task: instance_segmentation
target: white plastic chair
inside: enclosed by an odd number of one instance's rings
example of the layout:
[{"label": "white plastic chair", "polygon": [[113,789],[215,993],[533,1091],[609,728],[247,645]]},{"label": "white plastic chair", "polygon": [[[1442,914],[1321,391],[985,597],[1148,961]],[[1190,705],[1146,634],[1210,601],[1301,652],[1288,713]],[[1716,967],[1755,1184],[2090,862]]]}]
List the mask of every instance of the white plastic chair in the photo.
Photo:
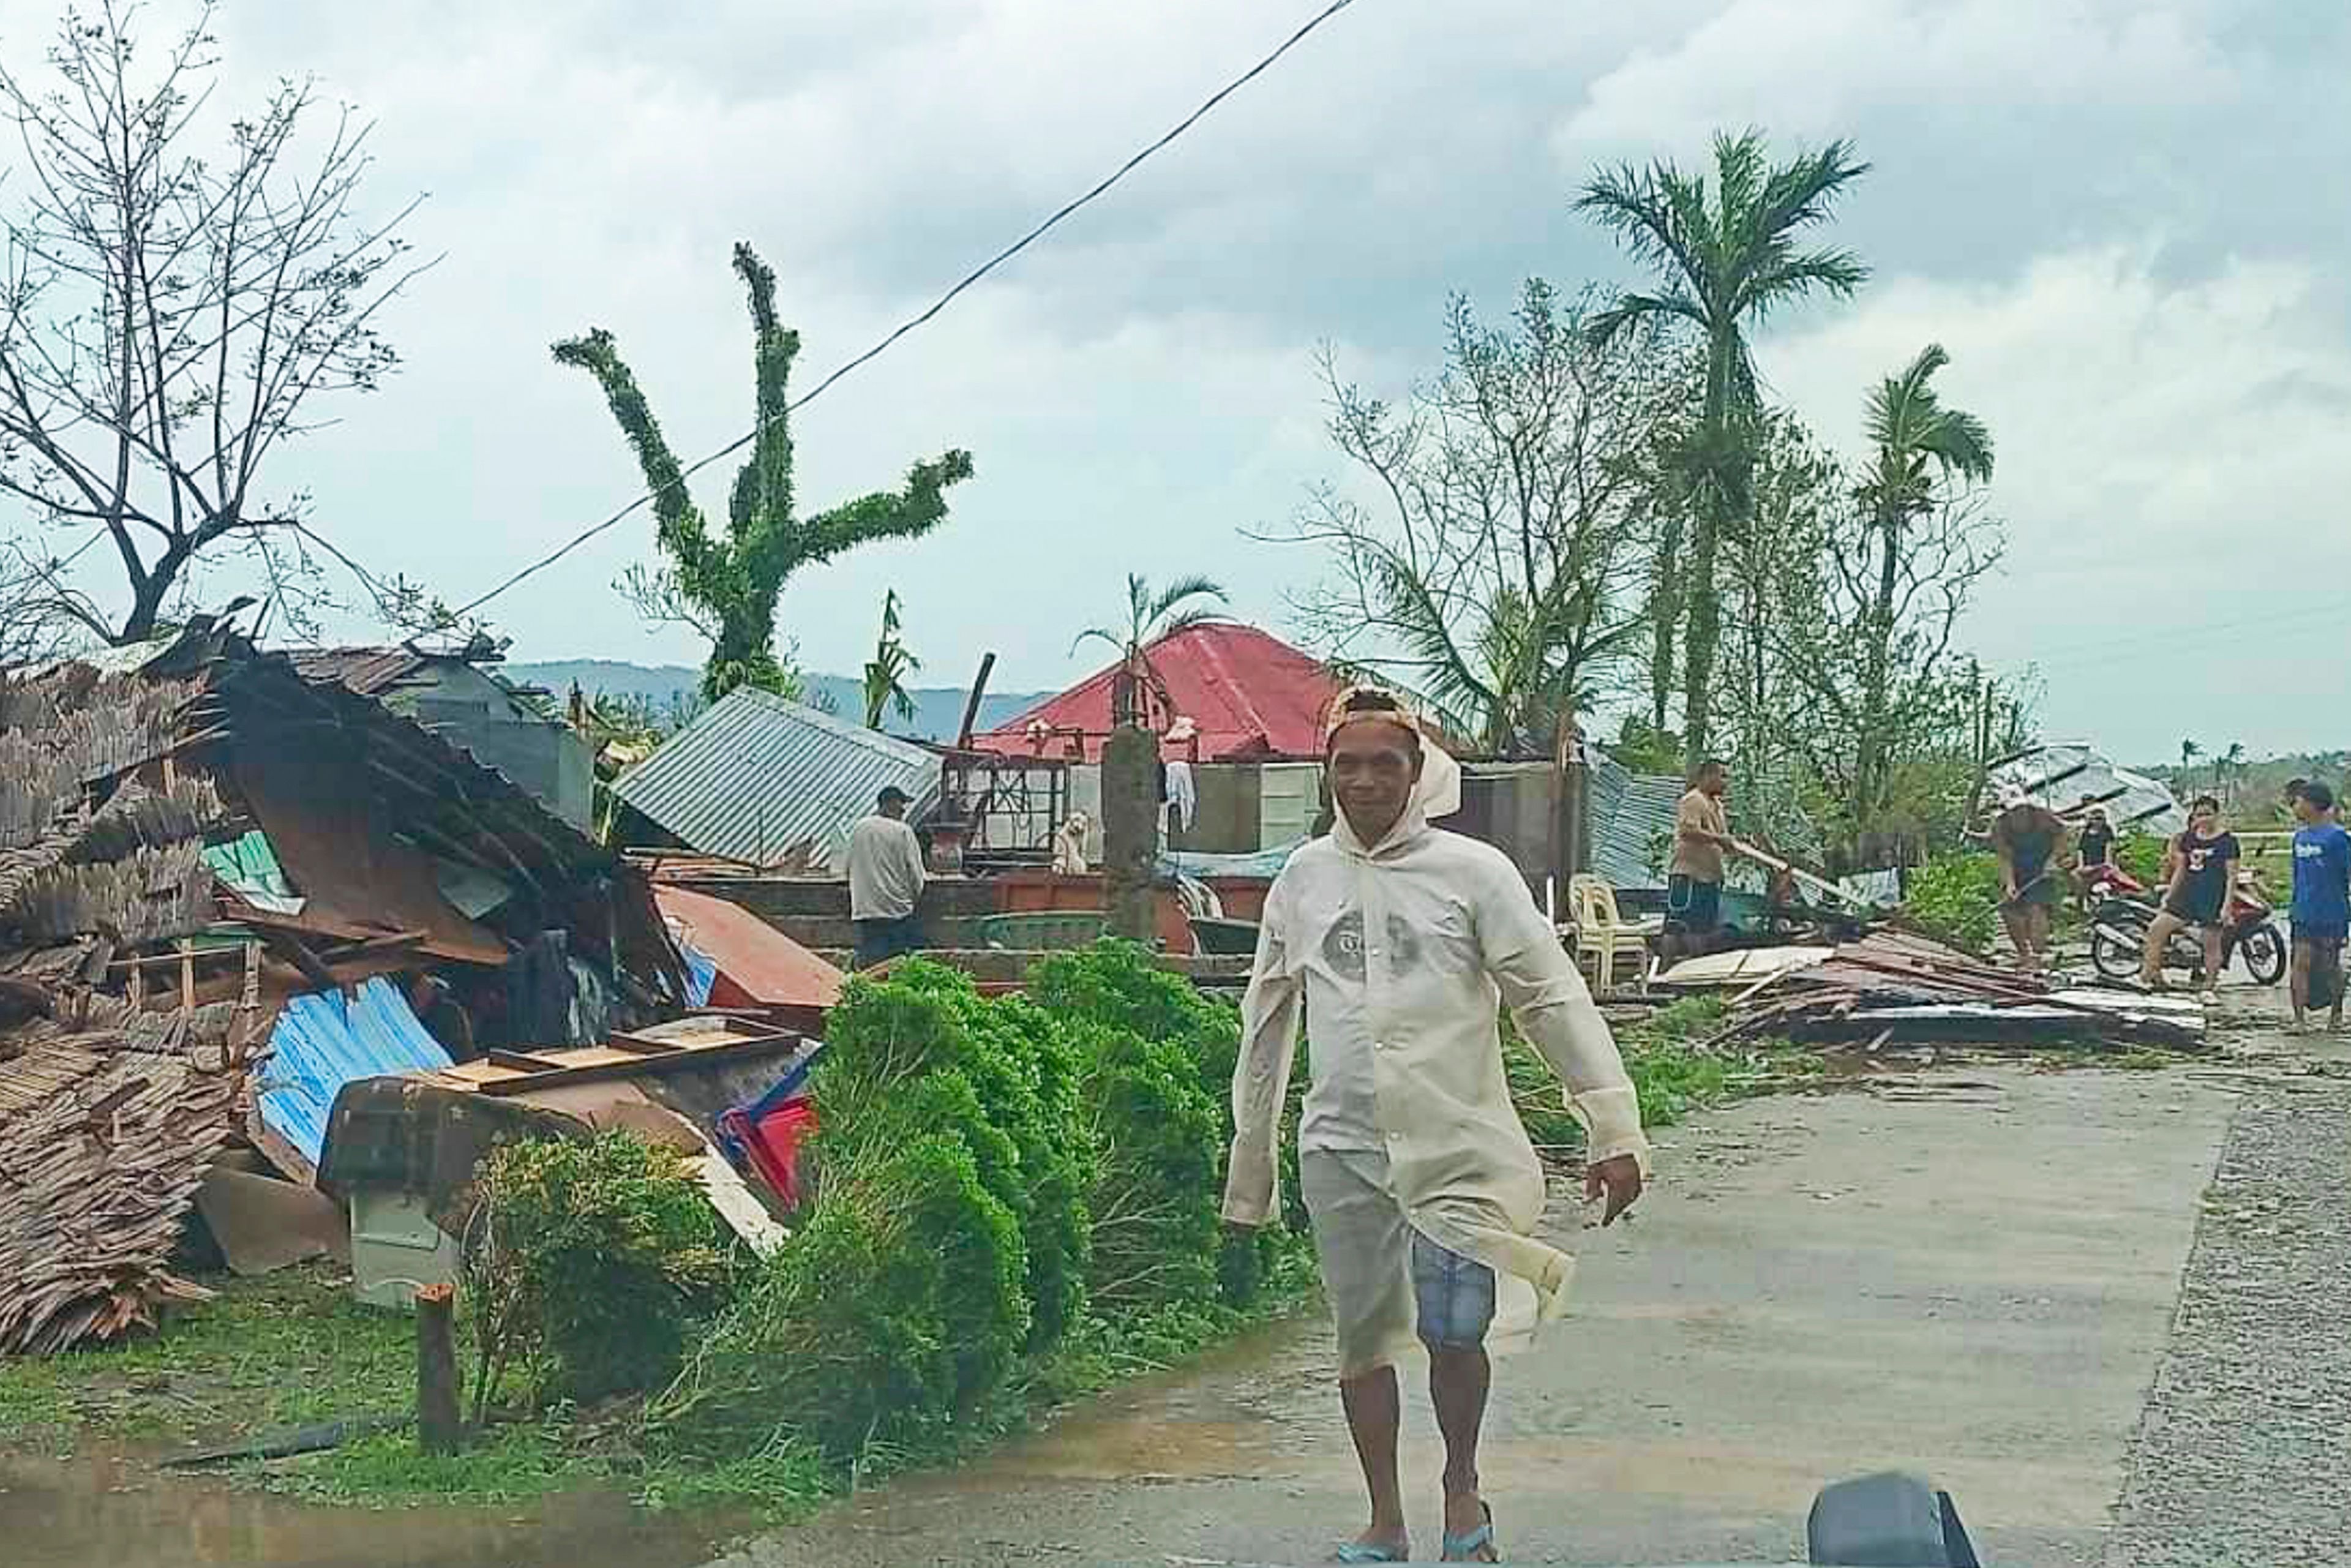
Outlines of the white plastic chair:
[{"label": "white plastic chair", "polygon": [[1576,962],[1591,975],[1594,990],[1604,990],[1613,985],[1618,962],[1629,957],[1641,974],[1646,971],[1649,938],[1663,933],[1662,916],[1629,923],[1621,915],[1609,883],[1595,875],[1582,873],[1571,878],[1569,888],[1571,917],[1573,923]]}]

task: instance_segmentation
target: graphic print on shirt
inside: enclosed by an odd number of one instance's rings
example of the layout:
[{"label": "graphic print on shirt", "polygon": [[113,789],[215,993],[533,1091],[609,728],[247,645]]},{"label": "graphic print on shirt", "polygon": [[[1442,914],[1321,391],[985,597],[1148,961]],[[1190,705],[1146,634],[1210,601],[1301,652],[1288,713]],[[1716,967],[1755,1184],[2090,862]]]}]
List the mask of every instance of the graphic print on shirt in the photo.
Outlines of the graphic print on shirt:
[{"label": "graphic print on shirt", "polygon": [[[1322,956],[1332,970],[1344,979],[1361,983],[1367,976],[1366,946],[1362,912],[1350,908],[1327,929],[1322,944]],[[1391,915],[1386,924],[1390,949],[1390,972],[1402,973],[1419,967],[1423,954],[1418,935],[1398,915]]]}]

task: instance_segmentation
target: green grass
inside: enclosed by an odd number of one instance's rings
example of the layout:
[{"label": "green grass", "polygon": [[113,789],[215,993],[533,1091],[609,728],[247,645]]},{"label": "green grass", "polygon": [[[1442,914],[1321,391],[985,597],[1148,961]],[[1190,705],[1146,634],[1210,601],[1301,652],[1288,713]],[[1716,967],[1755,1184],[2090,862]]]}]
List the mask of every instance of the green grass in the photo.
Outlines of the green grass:
[{"label": "green grass", "polygon": [[[298,1459],[234,1464],[218,1472],[240,1484],[321,1503],[378,1508],[423,1502],[509,1507],[585,1487],[622,1489],[650,1511],[745,1510],[772,1522],[797,1520],[843,1491],[891,1473],[949,1463],[1059,1406],[1135,1376],[1163,1370],[1296,1310],[1314,1291],[1311,1258],[1302,1244],[1285,1251],[1253,1306],[1170,1309],[1116,1321],[1088,1315],[1050,1358],[1030,1366],[987,1419],[926,1448],[871,1450],[846,1471],[787,1436],[764,1451],[716,1466],[651,1462],[634,1449],[628,1407],[584,1421],[562,1406],[539,1421],[500,1424],[456,1457],[425,1456],[410,1429],[379,1433]],[[217,1299],[170,1316],[162,1333],[123,1344],[82,1349],[56,1357],[0,1359],[0,1450],[87,1441],[168,1451],[322,1421],[409,1413],[414,1402],[414,1320],[355,1303],[345,1282],[323,1270],[292,1270],[260,1280],[207,1279]]]},{"label": "green grass", "polygon": [[414,1331],[407,1319],[362,1308],[317,1270],[289,1270],[258,1281],[206,1281],[219,1293],[216,1300],[171,1314],[165,1332],[118,1344],[87,1347],[49,1358],[12,1358],[0,1363],[0,1440],[14,1438],[26,1425],[68,1425],[129,1441],[165,1436],[203,1437],[347,1417],[404,1413],[413,1404]]},{"label": "green grass", "polygon": [[[414,1404],[415,1345],[413,1318],[359,1305],[344,1282],[321,1270],[290,1270],[259,1280],[208,1279],[216,1299],[170,1315],[162,1333],[117,1345],[87,1347],[53,1357],[0,1359],[0,1446],[20,1448],[93,1437],[132,1448],[185,1448],[320,1421],[407,1415]],[[568,1448],[559,1426],[502,1426],[460,1457],[424,1457],[409,1431],[381,1433],[298,1460],[234,1465],[225,1472],[248,1484],[319,1500],[381,1505],[423,1500],[504,1504],[574,1488],[606,1473],[601,1459]]]}]

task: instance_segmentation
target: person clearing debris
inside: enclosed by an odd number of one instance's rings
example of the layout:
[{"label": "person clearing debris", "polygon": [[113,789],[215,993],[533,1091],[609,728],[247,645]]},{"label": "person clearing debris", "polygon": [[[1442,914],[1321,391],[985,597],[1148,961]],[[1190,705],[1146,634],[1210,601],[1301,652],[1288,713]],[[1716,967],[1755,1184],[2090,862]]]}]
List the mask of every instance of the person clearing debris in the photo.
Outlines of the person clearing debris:
[{"label": "person clearing debris", "polygon": [[2046,960],[2054,911],[2064,896],[2059,854],[2069,835],[2064,821],[2020,788],[2004,787],[1998,799],[2001,809],[1991,828],[1990,841],[2001,871],[2002,896],[1998,908],[2013,946],[2018,968],[2028,975],[2039,975]]},{"label": "person clearing debris", "polygon": [[1268,895],[1232,1090],[1236,1128],[1223,1214],[1236,1227],[1261,1227],[1277,1210],[1280,1127],[1303,1009],[1311,1019],[1311,1080],[1299,1130],[1301,1186],[1336,1326],[1342,1404],[1370,1496],[1370,1525],[1339,1552],[1343,1563],[1404,1562],[1410,1557],[1398,1471],[1399,1358],[1416,1340],[1429,1354],[1429,1389],[1445,1444],[1443,1559],[1498,1562],[1493,1516],[1480,1492],[1477,1451],[1490,1385],[1489,1352],[1517,1348],[1561,1309],[1573,1260],[1533,1236],[1546,1197],[1542,1166],[1511,1103],[1499,1046],[1499,1004],[1565,1084],[1568,1106],[1587,1133],[1587,1198],[1604,1201],[1601,1223],[1612,1223],[1641,1193],[1649,1158],[1633,1085],[1588,989],[1510,860],[1489,845],[1429,825],[1458,805],[1459,768],[1389,694],[1358,687],[1337,699],[1328,722],[1324,760],[1336,811],[1331,831],[1292,856]]},{"label": "person clearing debris", "polygon": [[1667,921],[1660,951],[1667,963],[1710,953],[1719,945],[1722,926],[1721,901],[1726,852],[1745,850],[1730,834],[1724,800],[1727,790],[1727,767],[1720,759],[1708,758],[1701,763],[1676,807],[1674,840],[1669,862]]}]

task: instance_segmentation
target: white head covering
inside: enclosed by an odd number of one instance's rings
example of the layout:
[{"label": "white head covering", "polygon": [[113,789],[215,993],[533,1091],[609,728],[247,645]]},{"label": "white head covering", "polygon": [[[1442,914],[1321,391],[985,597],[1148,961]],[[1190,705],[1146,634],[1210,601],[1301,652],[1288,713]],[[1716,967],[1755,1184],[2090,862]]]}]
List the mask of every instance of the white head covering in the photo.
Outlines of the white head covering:
[{"label": "white head covering", "polygon": [[[1339,692],[1326,712],[1323,732],[1326,754],[1332,737],[1340,728],[1350,723],[1388,723],[1411,733],[1419,740],[1422,766],[1415,793],[1406,809],[1407,817],[1416,813],[1425,821],[1435,821],[1456,814],[1461,808],[1461,770],[1458,763],[1443,746],[1437,727],[1425,716],[1416,712],[1402,695],[1376,685],[1356,685]],[[1369,711],[1349,712],[1351,703],[1364,695],[1377,695],[1395,705],[1394,711],[1374,708]]]}]

